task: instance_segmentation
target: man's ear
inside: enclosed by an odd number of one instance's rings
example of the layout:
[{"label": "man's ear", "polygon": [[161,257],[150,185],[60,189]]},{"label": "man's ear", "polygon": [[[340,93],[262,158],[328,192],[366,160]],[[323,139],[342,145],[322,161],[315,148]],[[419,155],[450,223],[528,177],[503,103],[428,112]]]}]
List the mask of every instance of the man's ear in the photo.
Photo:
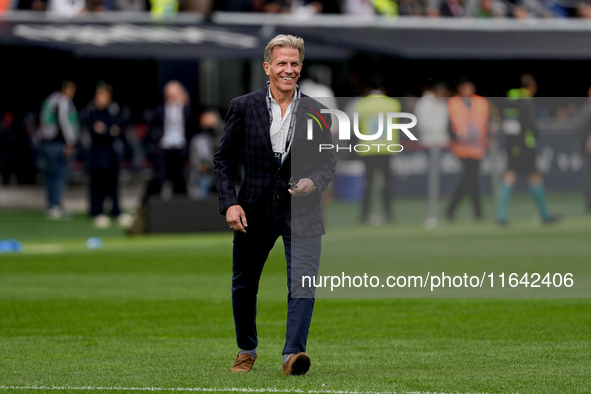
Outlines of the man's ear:
[{"label": "man's ear", "polygon": [[269,67],[270,69],[270,64],[268,62],[264,62],[263,65],[263,67],[267,76],[268,75],[270,74]]}]

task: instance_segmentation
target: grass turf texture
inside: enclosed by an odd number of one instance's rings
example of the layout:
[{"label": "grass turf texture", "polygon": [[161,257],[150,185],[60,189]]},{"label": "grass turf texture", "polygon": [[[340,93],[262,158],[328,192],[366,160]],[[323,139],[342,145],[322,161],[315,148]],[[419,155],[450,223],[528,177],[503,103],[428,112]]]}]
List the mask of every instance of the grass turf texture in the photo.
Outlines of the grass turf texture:
[{"label": "grass turf texture", "polygon": [[[303,377],[281,377],[281,359],[286,311],[285,266],[279,241],[264,270],[259,297],[259,357],[251,374],[231,374],[229,370],[236,352],[230,298],[231,234],[166,235],[126,238],[118,229],[101,232],[91,229],[87,219],[77,215],[67,222],[46,222],[38,212],[0,212],[0,238],[13,237],[23,241],[25,249],[23,254],[0,255],[0,386],[179,387],[326,390],[409,392],[589,392],[591,371],[591,301],[587,299],[318,299],[307,351],[312,355],[312,370]],[[359,227],[359,237],[386,234],[392,241],[400,261],[432,258],[434,249],[451,266],[466,256],[478,256],[486,246],[487,259],[525,256],[521,246],[525,244],[530,258],[551,259],[559,266],[561,258],[589,260],[588,238],[591,218],[578,215],[573,196],[557,196],[552,202],[572,216],[559,226],[543,227],[529,220],[533,210],[530,200],[517,198],[512,206],[516,224],[510,229],[500,229],[489,223],[472,223],[462,218],[433,231],[414,223],[424,211],[424,203],[401,201],[397,206],[399,224],[379,227]],[[327,210],[329,233],[336,240],[354,231],[355,206],[337,203]],[[94,234],[104,238],[103,249],[87,250],[83,241]],[[327,235],[324,250],[347,245],[333,245]]]}]

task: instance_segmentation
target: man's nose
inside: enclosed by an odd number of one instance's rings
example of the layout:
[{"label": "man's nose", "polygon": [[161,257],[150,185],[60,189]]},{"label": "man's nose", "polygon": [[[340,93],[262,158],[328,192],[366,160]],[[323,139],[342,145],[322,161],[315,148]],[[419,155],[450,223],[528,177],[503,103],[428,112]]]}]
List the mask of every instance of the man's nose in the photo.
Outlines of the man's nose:
[{"label": "man's nose", "polygon": [[290,74],[293,73],[293,69],[291,65],[289,63],[286,68],[285,72]]}]

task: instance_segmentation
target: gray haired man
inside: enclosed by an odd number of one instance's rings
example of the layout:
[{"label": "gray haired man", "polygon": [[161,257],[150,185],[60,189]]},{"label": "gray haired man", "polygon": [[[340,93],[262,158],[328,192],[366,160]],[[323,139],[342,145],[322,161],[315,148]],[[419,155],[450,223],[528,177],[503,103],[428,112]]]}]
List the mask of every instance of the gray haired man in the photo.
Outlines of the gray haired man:
[{"label": "gray haired man", "polygon": [[[283,239],[286,260],[289,291],[285,345],[283,349],[283,375],[303,375],[309,370],[311,362],[306,347],[315,299],[313,290],[302,293],[301,279],[302,267],[306,268],[306,275],[317,275],[320,260],[321,238],[324,232],[321,204],[321,195],[333,178],[336,162],[333,151],[317,149],[320,143],[331,143],[330,132],[313,125],[312,139],[307,139],[305,111],[319,111],[324,107],[317,101],[300,93],[297,83],[301,72],[305,45],[301,38],[287,35],[278,35],[267,44],[263,66],[269,78],[267,86],[262,89],[234,99],[229,108],[219,149],[214,157],[214,166],[220,212],[234,232],[233,255],[232,300],[237,342],[240,350],[232,368],[233,373],[251,371],[257,356],[258,337],[256,327],[257,294],[261,273],[270,251],[279,237]],[[240,165],[245,170],[239,195],[235,192],[236,171]]]}]

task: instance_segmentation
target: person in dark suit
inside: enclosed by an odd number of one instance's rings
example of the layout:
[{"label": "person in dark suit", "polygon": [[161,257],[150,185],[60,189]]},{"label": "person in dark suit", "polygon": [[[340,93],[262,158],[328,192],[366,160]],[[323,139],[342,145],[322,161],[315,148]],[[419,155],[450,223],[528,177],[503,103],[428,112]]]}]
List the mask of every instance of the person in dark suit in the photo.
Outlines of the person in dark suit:
[{"label": "person in dark suit", "polygon": [[196,127],[187,91],[180,82],[173,80],[166,83],[164,90],[165,102],[156,108],[153,119],[150,123],[149,148],[154,170],[154,175],[147,187],[142,199],[142,205],[146,204],[151,197],[160,195],[163,185],[168,178],[172,184],[172,191],[175,196],[187,194],[185,171],[188,154],[189,143],[196,132]]},{"label": "person in dark suit", "polygon": [[89,103],[83,114],[83,123],[91,138],[90,152],[88,160],[88,166],[90,178],[90,213],[94,226],[98,228],[109,228],[111,220],[104,213],[104,205],[106,198],[111,201],[111,214],[121,227],[129,227],[132,218],[121,210],[119,202],[119,177],[122,151],[117,149],[117,145],[122,146],[121,110],[118,104],[112,100],[113,92],[112,86],[100,81],[96,88],[94,99]]},{"label": "person in dark suit", "polygon": [[[283,350],[283,375],[302,375],[310,368],[310,357],[305,352],[314,304],[314,289],[302,287],[303,275],[316,276],[318,272],[322,236],[325,232],[320,198],[334,176],[336,161],[333,149],[319,149],[320,144],[331,144],[330,125],[325,122],[326,130],[308,119],[308,113],[324,108],[319,102],[300,93],[297,83],[301,71],[304,54],[304,41],[300,38],[288,35],[278,35],[266,46],[263,66],[270,80],[265,88],[234,99],[228,111],[220,145],[214,157],[214,168],[220,212],[234,231],[233,256],[232,297],[237,343],[240,349],[232,368],[233,372],[251,371],[257,356],[256,300],[261,272],[270,251],[279,237],[283,237],[289,286],[286,340]],[[240,165],[245,169],[240,191],[236,193],[236,172]]]}]

